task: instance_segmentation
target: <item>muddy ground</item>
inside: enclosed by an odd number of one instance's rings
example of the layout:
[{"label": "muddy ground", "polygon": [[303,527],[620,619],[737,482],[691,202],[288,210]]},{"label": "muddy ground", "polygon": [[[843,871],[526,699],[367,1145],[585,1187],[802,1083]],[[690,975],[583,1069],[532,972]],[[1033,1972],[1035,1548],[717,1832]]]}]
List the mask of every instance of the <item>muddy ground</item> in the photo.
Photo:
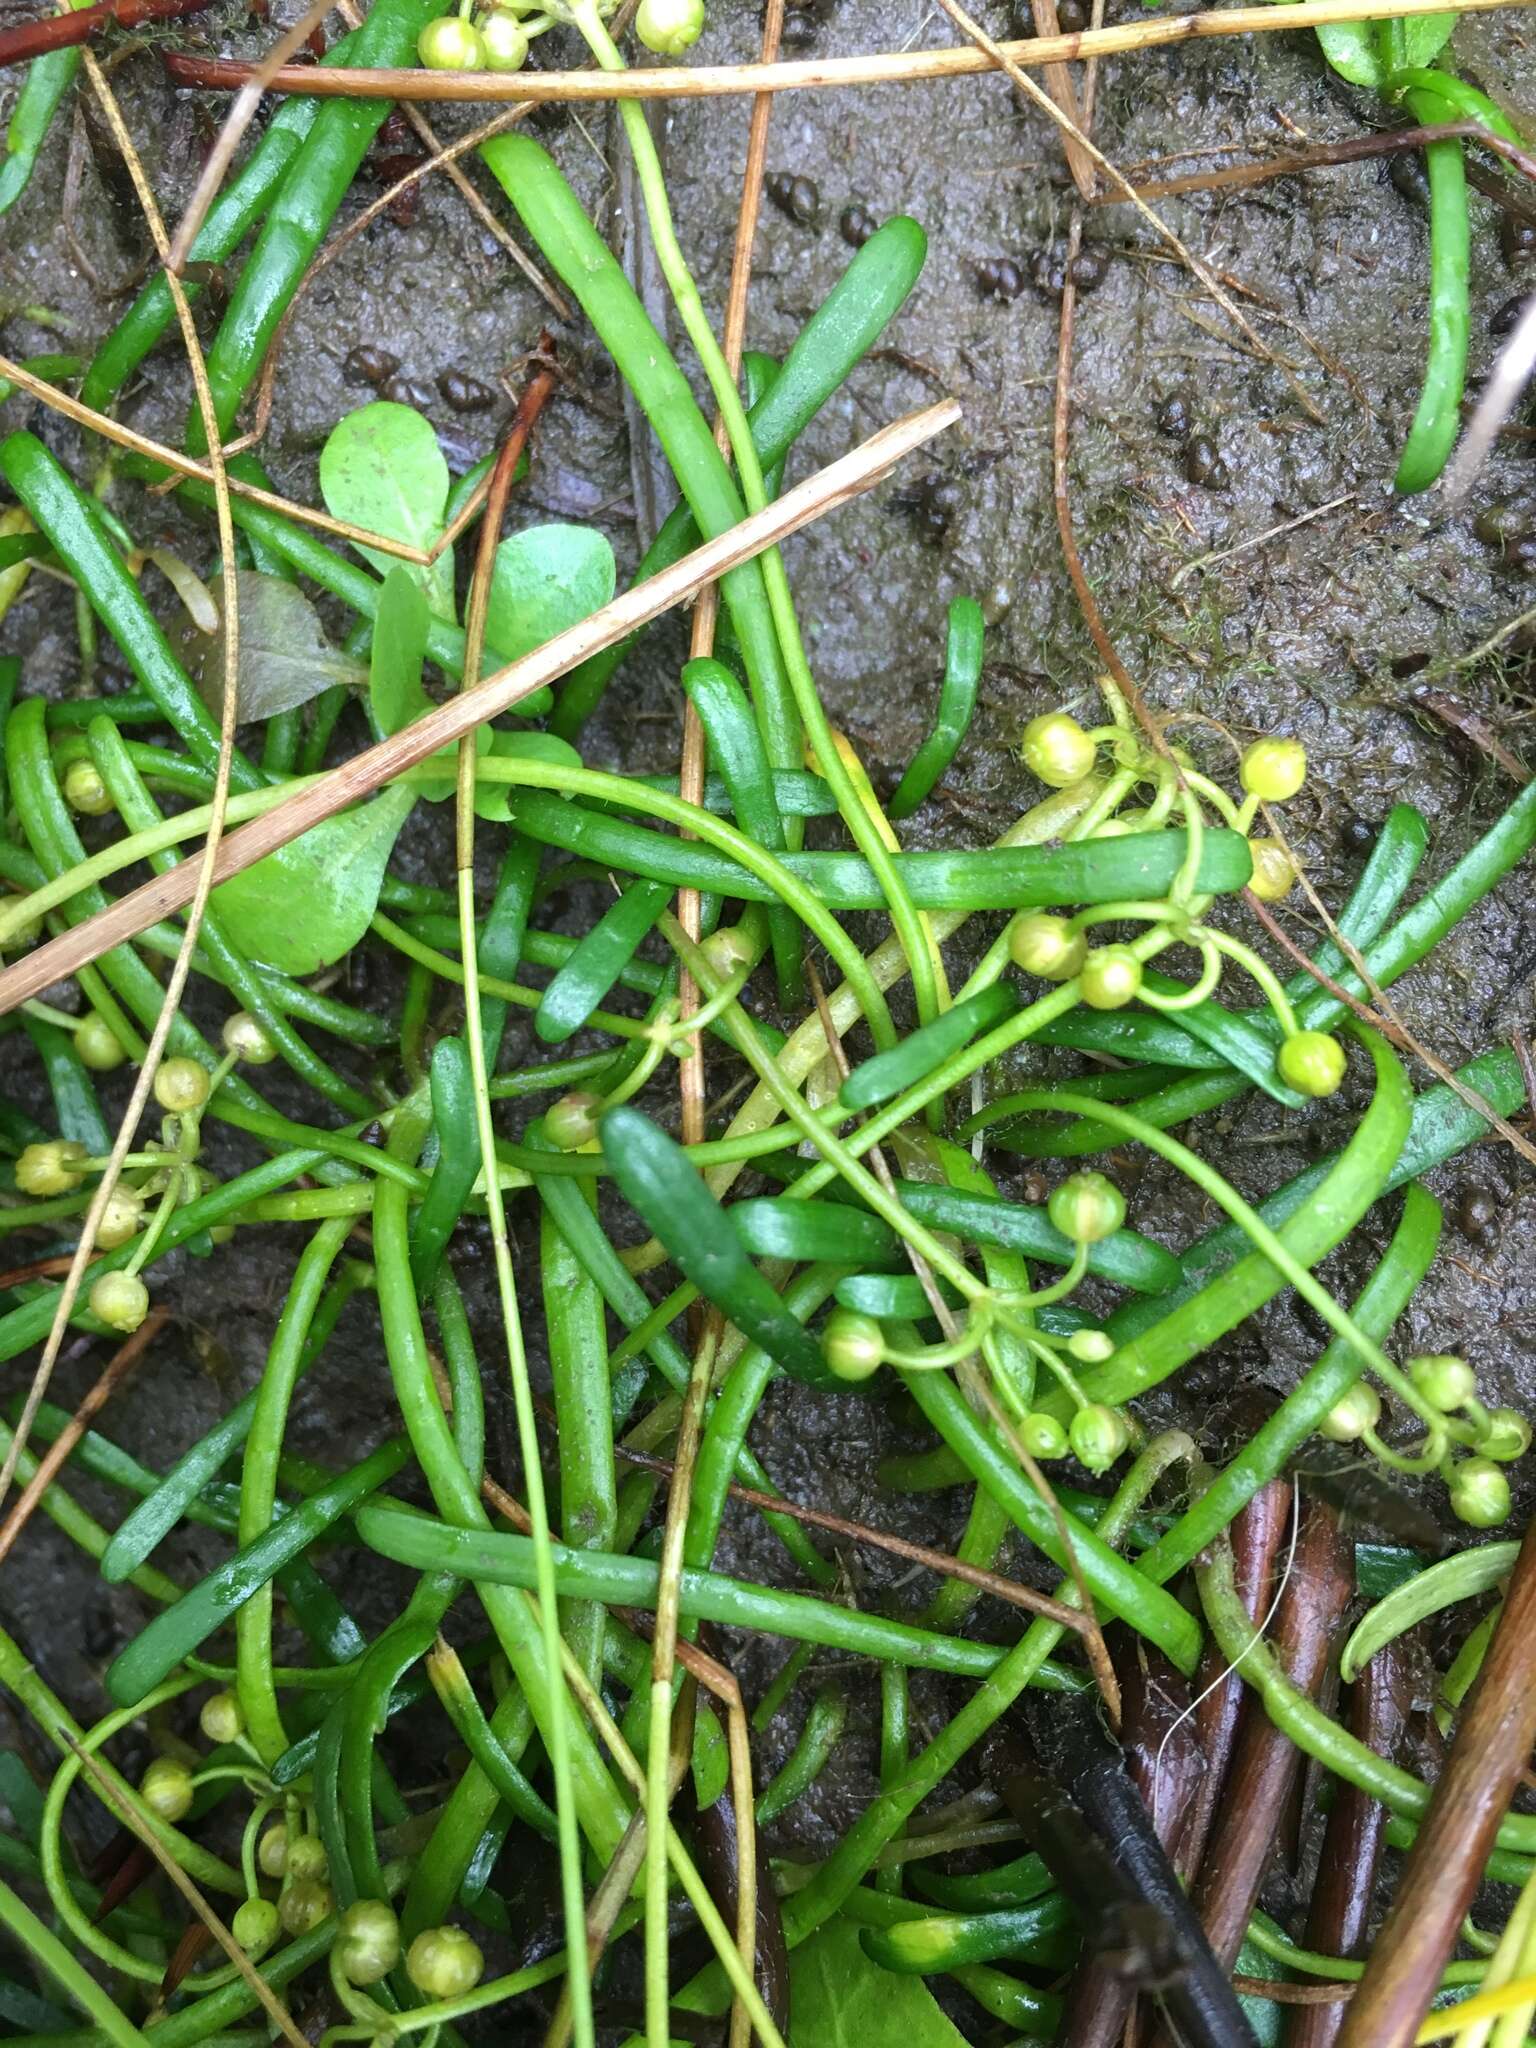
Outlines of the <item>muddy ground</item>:
[{"label": "muddy ground", "polygon": [[[1263,360],[1125,208],[1095,209],[1086,229],[1104,278],[1079,304],[1071,474],[1076,525],[1110,630],[1151,704],[1304,739],[1315,771],[1291,825],[1327,900],[1340,902],[1361,862],[1359,826],[1409,796],[1430,819],[1429,877],[1442,871],[1509,797],[1508,783],[1412,708],[1424,668],[1462,655],[1536,596],[1471,530],[1478,509],[1528,492],[1528,442],[1506,441],[1460,517],[1389,492],[1424,350],[1427,230],[1422,201],[1370,162],[1239,193],[1166,202],[1165,218],[1222,273],[1273,352]],[[848,259],[836,221],[848,204],[914,214],[932,237],[928,269],[879,359],[864,363],[803,440],[799,474],[942,391],[964,402],[965,423],[925,462],[790,544],[790,568],[823,693],[886,785],[920,739],[936,685],[948,598],[972,591],[993,618],[983,706],[956,772],[916,824],[920,840],[985,844],[1031,799],[1013,752],[1026,717],[1057,702],[1088,703],[1096,662],[1062,567],[1048,484],[1058,307],[1029,286],[1009,305],[980,296],[977,261],[1031,258],[1065,234],[1069,203],[1050,126],[1000,79],[781,97],[768,164],[815,180],[821,219],[808,227],[769,206],[758,238],[749,342],[781,351]],[[368,395],[342,377],[355,343],[390,349],[422,391],[458,470],[491,448],[511,408],[458,416],[435,392],[444,371],[514,381],[548,311],[443,181],[429,181],[415,224],[376,223],[312,292],[289,346],[266,456],[281,488],[313,498],[315,451],[337,418]],[[1100,74],[1097,137],[1119,164],[1188,170],[1358,132],[1382,112],[1328,74],[1309,35],[1269,35],[1117,60]],[[139,273],[147,245],[109,151],[89,126],[61,122],[27,198],[0,227],[0,347],[88,349],[124,303],[112,288]],[[156,1282],[185,1320],[113,1411],[113,1432],[160,1468],[256,1377],[296,1252],[293,1237],[274,1230]],[[1510,1150],[1488,1146],[1435,1179],[1452,1209],[1469,1185],[1493,1189],[1500,1215],[1492,1243],[1448,1231],[1441,1259],[1402,1327],[1413,1348],[1465,1348],[1494,1400],[1536,1410],[1530,1180]],[[519,517],[593,517],[628,567],[654,475],[646,450],[632,450],[612,373],[580,326],[556,331],[572,384],[547,412]],[[767,1403],[754,1441],[789,1494],[935,1540],[959,1535],[957,1494],[899,1503],[875,1484],[875,1464],[902,1427],[867,1402],[777,1393]],[[1401,991],[1404,1018],[1452,1064],[1529,1022],[1536,919],[1527,875],[1514,876]],[[64,1539],[38,1520],[0,1585],[0,1613],[72,1704],[89,1713],[102,1661],[142,1618],[135,1594],[103,1590]],[[686,102],[659,127],[682,239],[711,308],[723,302],[745,132],[745,102]],[[1313,1332],[1280,1304],[1184,1377],[1156,1411],[1191,1423],[1217,1453],[1245,1392],[1287,1387],[1316,1350]],[[375,1325],[358,1309],[295,1404],[295,1447],[335,1459],[377,1440],[386,1399]],[[680,729],[675,626],[626,667],[593,731],[593,757],[640,772],[672,766]],[[166,87],[154,56],[137,54],[116,75],[158,191],[174,216],[218,105]],[[850,1672],[854,1732],[838,1765],[778,1833],[781,1846],[824,1849],[870,1791],[875,1698],[868,1674]],[[1463,69],[1516,111],[1536,112],[1536,71],[1523,15],[1465,21],[1454,45]],[[73,617],[59,590],[37,580],[0,630],[0,648],[26,654],[29,687],[73,687]],[[837,55],[951,40],[936,8],[838,0],[814,47]],[[617,125],[593,110],[544,131],[563,166],[618,238]],[[1273,1185],[1302,1163],[1260,1101],[1197,1133],[1251,1189]],[[1501,252],[1494,208],[1475,199],[1473,370],[1487,365],[1490,317],[1523,285]],[[1518,745],[1531,698],[1515,644],[1452,681]],[[135,423],[174,435],[188,388],[171,350],[149,362],[124,408]],[[1134,1190],[1132,1221],[1174,1244],[1206,1220],[1153,1171]],[[1164,401],[1181,392],[1226,471],[1220,489],[1190,481],[1186,448],[1158,428]],[[931,1591],[868,1553],[849,1562],[861,1600],[911,1609]],[[756,46],[755,10],[716,4],[701,58],[746,58]],[[736,1517],[724,1555],[745,1573],[776,1575],[780,1554],[755,1523]],[[7,1090],[41,1109],[40,1080],[15,1038],[2,1042]],[[77,456],[75,435],[17,399],[0,412]],[[1373,1218],[1330,1276],[1347,1288],[1388,1228]],[[806,1687],[762,1743],[761,1771],[788,1753]],[[418,872],[447,877],[442,842],[414,827],[407,844]],[[60,1371],[60,1399],[78,1395],[100,1365],[91,1351]],[[114,500],[129,523],[177,525],[123,487]],[[514,1471],[509,1418],[494,1414],[493,1459]],[[759,1689],[778,1654],[743,1650],[742,1672]],[[347,1567],[364,1618],[388,1592]],[[246,26],[210,28],[213,48],[254,48]],[[917,1690],[925,1714],[951,1710],[935,1682]],[[198,1546],[171,1544],[168,1569],[191,1568]],[[1007,1634],[1008,1616],[982,1608],[978,1626]],[[998,35],[1012,26],[995,0],[982,17]],[[27,310],[57,314],[57,340]]]}]

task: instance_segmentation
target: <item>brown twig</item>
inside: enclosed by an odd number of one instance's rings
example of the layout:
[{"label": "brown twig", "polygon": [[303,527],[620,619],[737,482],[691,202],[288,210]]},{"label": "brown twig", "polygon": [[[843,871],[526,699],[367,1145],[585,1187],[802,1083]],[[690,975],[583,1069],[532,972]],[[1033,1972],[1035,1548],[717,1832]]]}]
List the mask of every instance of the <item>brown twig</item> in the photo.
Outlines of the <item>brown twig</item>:
[{"label": "brown twig", "polygon": [[1432,686],[1422,686],[1410,692],[1410,701],[1418,708],[1427,712],[1468,741],[1472,747],[1494,761],[1520,786],[1528,785],[1531,774],[1512,752],[1504,746],[1485,718],[1461,698]]},{"label": "brown twig", "polygon": [[212,0],[100,0],[100,4],[0,30],[0,69],[27,62],[50,51],[80,45],[106,26],[133,27],[145,22],[185,16],[205,9]]},{"label": "brown twig", "polygon": [[[223,840],[211,879],[221,883],[411,768],[688,597],[703,584],[868,490],[899,462],[960,419],[960,406],[951,400],[908,415],[764,508],[539,648],[301,789]],[[198,863],[187,861],[132,891],[0,972],[0,1015],[180,908],[194,892]]]},{"label": "brown twig", "polygon": [[[973,50],[949,48],[761,65],[637,68],[619,72],[522,72],[512,76],[483,72],[426,72],[414,69],[285,67],[268,82],[272,90],[330,96],[422,101],[587,100],[712,97],[971,77],[991,70],[993,61]],[[1266,6],[1236,7],[1139,21],[1054,37],[1011,41],[1000,46],[1016,65],[1038,68],[1056,62],[1105,57],[1214,37],[1296,31],[1332,23],[1415,17],[1446,11],[1441,0],[1294,0],[1283,15]],[[201,60],[188,81],[210,89],[235,89],[251,75],[252,66],[232,60]],[[1480,13],[1527,5],[1529,0],[1459,0],[1454,13]]]},{"label": "brown twig", "polygon": [[1348,2010],[1337,2048],[1408,2048],[1431,2002],[1465,1915],[1478,1889],[1493,1840],[1536,1737],[1536,1685],[1533,1681],[1532,1647],[1536,1640],[1536,1525],[1527,1528],[1498,1623],[1472,1691],[1458,1721],[1451,1750],[1407,1859],[1404,1873]]},{"label": "brown twig", "polygon": [[[1009,1604],[1046,1617],[1080,1634],[1086,1629],[1082,1611],[1000,1575],[969,1564],[949,1554],[823,1510],[806,1507],[777,1494],[771,1494],[733,1482],[728,1486],[728,1497],[749,1506],[784,1515],[857,1544],[880,1549],[946,1577],[961,1580]],[[617,1454],[628,1462],[665,1475],[673,1470],[669,1459],[617,1445]]]},{"label": "brown twig", "polygon": [[0,1565],[6,1559],[36,1507],[95,1416],[138,1365],[146,1351],[169,1319],[169,1310],[157,1306],[117,1350],[91,1390],[87,1393],[63,1430],[40,1459],[32,1479],[23,1488],[0,1530]]},{"label": "brown twig", "polygon": [[[1444,140],[1468,140],[1494,151],[1528,176],[1536,179],[1536,156],[1472,123],[1443,123],[1393,129],[1340,142],[1317,144],[1304,151],[1256,163],[1233,165],[1213,172],[1190,174],[1134,187],[1140,198],[1148,201],[1209,191],[1251,187],[1279,178],[1423,148]],[[1117,193],[1097,194],[1091,203],[1100,206],[1124,204],[1124,196]]]},{"label": "brown twig", "polygon": [[[1218,1822],[1203,1862],[1195,1899],[1213,1951],[1228,1970],[1239,1951],[1274,1850],[1277,1832],[1300,1770],[1301,1754],[1273,1722],[1256,1696],[1248,1699]],[[1310,1697],[1317,1691],[1328,1668],[1338,1624],[1353,1593],[1353,1556],[1334,1510],[1314,1500],[1305,1509],[1293,1565],[1275,1615],[1274,1651],[1293,1686]]]},{"label": "brown twig", "polygon": [[[1380,1803],[1348,1781],[1336,1785],[1305,1929],[1305,1946],[1315,1951],[1357,1960],[1368,1950],[1378,1865],[1385,1834],[1386,1812]],[[1401,1643],[1391,1643],[1371,1658],[1351,1691],[1350,1722],[1352,1733],[1374,1753],[1393,1760],[1413,1702],[1412,1669]],[[1344,2017],[1339,2002],[1312,2003],[1294,2014],[1284,2034],[1285,2048],[1334,2048]]]}]

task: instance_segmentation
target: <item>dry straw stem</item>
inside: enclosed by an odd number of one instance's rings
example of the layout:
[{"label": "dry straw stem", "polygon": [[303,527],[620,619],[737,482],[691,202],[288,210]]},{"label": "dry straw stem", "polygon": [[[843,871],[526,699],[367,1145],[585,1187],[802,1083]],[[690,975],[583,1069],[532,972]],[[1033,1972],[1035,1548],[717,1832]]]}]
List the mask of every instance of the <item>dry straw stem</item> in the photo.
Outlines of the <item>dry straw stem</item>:
[{"label": "dry straw stem", "polygon": [[[751,517],[695,550],[658,576],[624,593],[592,617],[320,778],[231,835],[220,848],[211,880],[223,882],[465,735],[681,602],[705,584],[871,488],[903,459],[960,420],[961,407],[948,399],[899,420]],[[10,1010],[186,904],[196,887],[190,860],[137,889],[0,973],[0,1015]]]},{"label": "dry straw stem", "polygon": [[[27,370],[24,365],[0,354],[0,376],[62,415],[126,449],[186,477],[214,485],[213,467],[162,444],[91,408]],[[428,552],[334,518],[259,487],[226,477],[226,489],[242,498],[357,545],[374,549],[425,567],[432,560]]]},{"label": "dry straw stem", "polygon": [[124,1796],[87,1746],[62,1729],[72,1753],[102,1800],[116,1812],[124,1826],[148,1849],[230,1959],[278,2032],[295,2048],[311,2048],[284,2004],[276,1995],[198,1889]]},{"label": "dry straw stem", "polygon": [[[301,66],[285,66],[270,79],[271,89],[324,96],[382,97],[415,101],[590,100],[708,97],[971,77],[992,69],[992,60],[975,49],[892,52],[852,58],[711,67],[634,69],[618,73],[534,71],[506,74],[367,68],[330,71]],[[1492,11],[1529,4],[1529,0],[1465,0],[1448,10],[1441,0],[1293,0],[1293,4],[1232,8],[1129,23],[1048,38],[1011,41],[1000,46],[1012,62],[1031,69],[1069,60],[1107,57],[1205,38],[1299,30],[1338,23]],[[231,60],[209,62],[201,74],[206,84],[241,85],[252,67]]]}]

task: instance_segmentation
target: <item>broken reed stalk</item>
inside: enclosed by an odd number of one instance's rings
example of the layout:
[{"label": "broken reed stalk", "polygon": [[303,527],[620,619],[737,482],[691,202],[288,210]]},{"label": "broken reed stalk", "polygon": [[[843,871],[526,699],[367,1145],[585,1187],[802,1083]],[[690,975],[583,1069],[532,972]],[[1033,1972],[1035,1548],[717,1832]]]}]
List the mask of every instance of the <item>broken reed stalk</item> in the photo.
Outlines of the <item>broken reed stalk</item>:
[{"label": "broken reed stalk", "polygon": [[[223,840],[214,867],[214,884],[224,882],[498,715],[692,595],[697,589],[871,488],[898,463],[961,419],[961,406],[950,399],[900,419],[740,524],[704,544],[660,574],[624,593],[585,621],[304,787]],[[187,859],[0,972],[1,1015],[187,904],[195,891],[199,863]]]},{"label": "broken reed stalk", "polygon": [[1499,1621],[1476,1682],[1459,1719],[1451,1750],[1407,1859],[1404,1872],[1340,2031],[1337,2048],[1409,2048],[1428,2009],[1478,1888],[1495,1835],[1536,1740],[1536,1687],[1532,1645],[1536,1640],[1536,1524],[1526,1530]]},{"label": "broken reed stalk", "polygon": [[[991,59],[975,49],[951,48],[925,51],[891,52],[853,58],[689,68],[644,68],[618,72],[427,72],[417,69],[281,67],[268,82],[271,90],[327,96],[456,101],[517,101],[689,98],[868,85],[975,76],[993,69]],[[1009,42],[1001,46],[1013,62],[1032,68],[1209,38],[1304,29],[1338,23],[1414,17],[1447,12],[1442,0],[1293,0],[1290,5],[1234,8],[1123,24],[1054,37]],[[236,88],[245,83],[254,68],[236,61],[175,58],[172,74],[206,88]],[[1461,0],[1453,12],[1485,12],[1527,4],[1527,0]]]}]

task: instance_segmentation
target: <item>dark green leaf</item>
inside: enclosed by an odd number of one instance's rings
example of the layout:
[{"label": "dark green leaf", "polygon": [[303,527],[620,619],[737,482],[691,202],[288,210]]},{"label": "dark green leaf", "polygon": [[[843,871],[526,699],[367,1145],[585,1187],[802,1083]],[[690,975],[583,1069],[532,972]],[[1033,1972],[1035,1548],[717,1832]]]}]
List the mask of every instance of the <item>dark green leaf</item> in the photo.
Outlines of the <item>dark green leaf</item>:
[{"label": "dark green leaf", "polygon": [[841,1919],[821,1929],[791,1955],[791,1987],[795,2048],[867,2048],[871,2042],[900,2041],[903,2048],[963,2048],[964,2037],[939,2007],[920,1977],[895,1975],[880,1968],[864,1954],[857,1927]]},{"label": "dark green leaf", "polygon": [[[329,644],[316,608],[292,582],[251,570],[238,570],[237,575],[239,641],[237,686],[239,719],[243,723],[263,720],[300,706],[336,683],[350,685],[362,680],[360,664]],[[207,634],[187,617],[172,632],[173,643],[215,718],[222,714],[225,673],[225,647],[222,629]]]}]

